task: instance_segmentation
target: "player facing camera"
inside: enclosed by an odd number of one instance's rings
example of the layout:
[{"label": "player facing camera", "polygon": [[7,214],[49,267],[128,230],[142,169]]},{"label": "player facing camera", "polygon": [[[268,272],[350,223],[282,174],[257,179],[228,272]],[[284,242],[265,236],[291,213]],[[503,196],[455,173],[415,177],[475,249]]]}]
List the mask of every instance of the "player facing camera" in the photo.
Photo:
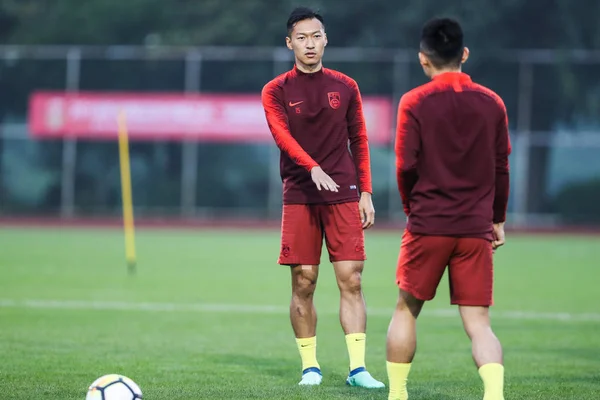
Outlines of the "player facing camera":
[{"label": "player facing camera", "polygon": [[322,16],[316,12],[304,7],[300,7],[292,11],[287,22],[287,29],[286,44],[288,48],[294,52],[296,63],[299,69],[305,72],[310,72],[320,68],[325,47],[327,44],[327,37],[325,32],[324,21]]},{"label": "player facing camera", "polygon": [[292,293],[290,307],[290,318],[302,364],[302,376],[299,385],[306,386],[320,385],[324,377],[317,356],[317,343],[316,336],[317,316],[313,298],[316,288],[324,242],[335,274],[340,296],[340,321],[348,350],[349,372],[345,380],[347,385],[370,389],[380,389],[386,386],[370,374],[365,365],[366,339],[366,307],[362,290],[362,275],[366,258],[364,230],[371,228],[375,221],[375,211],[371,197],[373,190],[367,129],[360,90],[356,81],[342,72],[323,67],[322,59],[327,40],[322,17],[315,11],[301,7],[293,10],[287,20],[286,46],[295,53],[295,62],[293,68],[269,81],[263,88],[261,95],[266,120],[280,153],[280,172],[283,187],[280,250],[277,263],[290,268],[292,283]]}]

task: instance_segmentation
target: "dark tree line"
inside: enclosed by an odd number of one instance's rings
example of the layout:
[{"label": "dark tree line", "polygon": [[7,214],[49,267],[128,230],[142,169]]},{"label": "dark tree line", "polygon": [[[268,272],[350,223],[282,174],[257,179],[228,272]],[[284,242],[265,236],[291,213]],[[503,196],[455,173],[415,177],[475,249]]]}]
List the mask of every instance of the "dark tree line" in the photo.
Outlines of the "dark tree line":
[{"label": "dark tree line", "polygon": [[[467,43],[473,54],[473,63],[467,67],[476,79],[480,78],[493,89],[506,94],[506,101],[513,116],[516,112],[517,86],[517,68],[483,56],[508,50],[529,49],[600,49],[600,3],[596,0],[481,0],[442,2],[438,0],[410,0],[401,2],[386,0],[309,0],[305,2],[286,0],[13,0],[2,0],[0,4],[0,39],[3,44],[83,44],[106,45],[121,44],[283,46],[286,17],[294,6],[305,5],[319,9],[324,15],[331,46],[358,46],[388,48],[416,48],[421,26],[429,17],[445,15],[459,18],[464,27]],[[600,80],[593,65],[583,66],[565,62],[554,65],[534,67],[532,129],[538,131],[552,130],[558,124],[573,126],[598,119],[600,112]],[[100,61],[89,62],[83,61],[81,81],[82,88],[97,90],[110,89],[183,90],[183,62],[126,62],[116,65]],[[16,64],[6,61],[0,65],[0,118],[24,116],[29,92],[37,88],[64,89],[64,65],[58,62],[37,63],[20,59]],[[205,63],[203,74],[213,74],[219,78],[207,80],[204,90],[257,92],[273,72],[269,64],[252,66],[241,63]],[[532,193],[544,193],[548,154],[546,147],[539,147],[530,152]],[[380,93],[393,84],[378,74],[360,70],[358,80],[364,93]],[[529,198],[530,208],[542,211],[550,207],[541,195]],[[164,147],[172,158],[180,158],[180,147]],[[173,168],[173,176],[177,175],[180,162],[165,163],[165,168]],[[417,71],[411,78],[411,86],[423,82]],[[139,151],[154,154],[151,145],[142,147]],[[228,149],[224,151],[245,153],[244,149]],[[47,157],[56,157],[60,152],[48,152]],[[225,154],[215,159],[228,159]]]}]

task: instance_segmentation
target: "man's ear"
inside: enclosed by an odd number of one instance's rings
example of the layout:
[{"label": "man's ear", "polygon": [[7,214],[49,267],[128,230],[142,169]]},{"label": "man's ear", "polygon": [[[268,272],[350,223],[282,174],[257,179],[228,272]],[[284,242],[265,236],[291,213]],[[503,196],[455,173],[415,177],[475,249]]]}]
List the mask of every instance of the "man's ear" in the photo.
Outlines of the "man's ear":
[{"label": "man's ear", "polygon": [[461,63],[463,64],[468,60],[470,53],[469,49],[466,47],[464,47],[463,52],[462,58],[461,59]]},{"label": "man's ear", "polygon": [[419,61],[422,67],[429,67],[431,64],[428,57],[424,54],[424,53],[420,52],[418,54]]}]

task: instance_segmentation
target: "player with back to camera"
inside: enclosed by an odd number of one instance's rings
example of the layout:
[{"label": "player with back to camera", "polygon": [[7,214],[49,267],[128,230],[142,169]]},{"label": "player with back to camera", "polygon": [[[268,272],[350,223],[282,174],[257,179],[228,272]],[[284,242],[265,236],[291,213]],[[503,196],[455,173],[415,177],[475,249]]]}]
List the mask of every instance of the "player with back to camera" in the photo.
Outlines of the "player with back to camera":
[{"label": "player with back to camera", "polygon": [[469,51],[463,44],[463,31],[456,20],[443,18],[430,21],[423,26],[420,46],[419,59],[425,74],[432,80],[402,96],[398,110],[396,149],[397,181],[407,219],[407,225],[403,235],[397,269],[399,296],[387,334],[387,367],[389,382],[389,400],[408,400],[406,382],[416,350],[416,321],[425,301],[433,299],[446,267],[449,271],[451,304],[458,305],[464,328],[472,343],[472,355],[484,385],[484,400],[503,400],[504,373],[502,347],[491,328],[489,308],[493,303],[493,251],[505,243],[504,227],[509,191],[509,172],[508,157],[511,151],[506,110],[501,98],[488,88],[474,83],[468,75],[461,72],[461,65],[468,59]]},{"label": "player with back to camera", "polygon": [[372,191],[369,148],[360,92],[357,83],[347,75],[322,67],[322,58],[327,40],[322,16],[307,8],[294,9],[287,22],[286,45],[295,55],[295,63],[292,69],[268,82],[262,90],[262,100],[267,122],[276,144],[281,152],[280,167],[283,184],[283,204],[279,264],[290,266],[292,293],[290,308],[290,317],[302,363],[302,377],[299,385],[319,385],[322,381],[321,369],[316,356],[316,331],[317,317],[313,299],[317,281],[324,237],[340,293],[339,317],[345,336],[350,364],[346,384],[368,388],[384,388],[384,384],[374,379],[365,368],[366,330],[366,309],[362,291],[361,278],[365,260],[364,231],[374,224],[374,209],[371,197]]}]

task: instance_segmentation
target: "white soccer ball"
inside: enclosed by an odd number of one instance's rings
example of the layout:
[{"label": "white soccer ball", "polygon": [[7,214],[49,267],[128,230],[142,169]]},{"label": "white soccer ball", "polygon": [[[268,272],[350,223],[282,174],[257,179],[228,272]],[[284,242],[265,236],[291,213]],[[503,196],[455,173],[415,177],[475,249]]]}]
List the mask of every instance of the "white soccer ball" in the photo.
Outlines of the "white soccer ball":
[{"label": "white soccer ball", "polygon": [[92,383],[88,389],[86,400],[131,400],[142,399],[142,393],[138,385],[129,378],[125,376],[117,374],[110,374],[101,377]]}]

